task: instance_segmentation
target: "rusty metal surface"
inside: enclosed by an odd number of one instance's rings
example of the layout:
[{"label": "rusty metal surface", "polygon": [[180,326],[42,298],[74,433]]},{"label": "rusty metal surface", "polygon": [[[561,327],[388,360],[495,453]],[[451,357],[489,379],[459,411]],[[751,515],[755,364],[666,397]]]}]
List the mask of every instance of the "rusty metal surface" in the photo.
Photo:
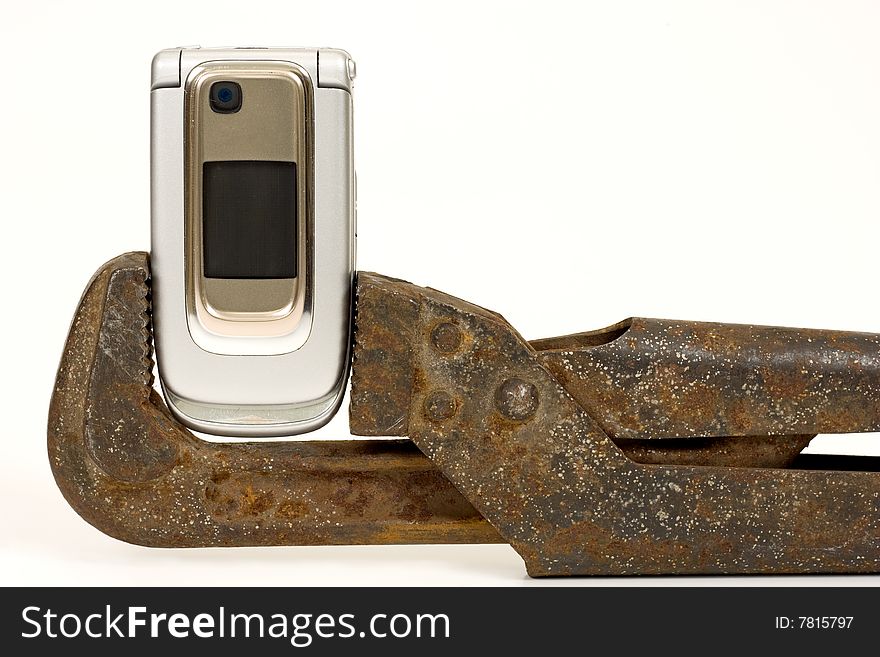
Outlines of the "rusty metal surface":
[{"label": "rusty metal surface", "polygon": [[[716,379],[720,409],[712,419],[697,406],[692,416],[673,404],[670,417],[650,412],[652,391],[672,380],[648,371],[645,351],[674,373],[672,351],[650,351],[648,342],[627,346],[627,326],[528,344],[501,316],[445,294],[373,274],[359,274],[350,420],[355,434],[409,434],[421,452],[409,440],[218,444],[201,441],[172,419],[152,385],[146,253],[132,253],[113,260],[98,272],[81,300],[65,348],[50,409],[48,443],[53,474],[68,502],[90,523],[121,540],[153,546],[291,545],[295,544],[509,542],[522,555],[531,575],[859,572],[880,572],[880,477],[877,458],[796,458],[791,469],[757,467],[791,462],[812,434],[794,435],[796,429],[833,426],[869,431],[875,419],[870,410],[858,414],[853,397],[862,385],[869,407],[876,389],[870,335],[828,334],[815,346],[812,333],[748,333],[761,344],[732,351],[713,345],[716,371],[724,371],[724,353],[740,364]],[[636,382],[620,383],[614,394],[634,405],[619,404],[613,418],[638,418],[638,429],[610,437],[600,422],[610,422],[585,392],[588,376],[560,381],[553,371],[617,341],[621,350],[601,367],[632,365],[632,378],[659,377],[639,394]],[[746,409],[758,417],[736,426],[751,433],[805,404],[802,424],[772,426],[779,435],[729,437],[731,404],[741,395],[727,383],[764,364],[766,356],[790,374],[776,380],[764,370]],[[703,325],[675,323],[680,346],[693,345]],[[711,334],[736,336],[742,328],[712,325]],[[680,368],[677,386],[699,378]],[[822,371],[827,371],[838,391],[822,387]],[[806,353],[823,360],[813,368],[802,360]],[[821,390],[840,405],[819,405]],[[786,358],[802,366],[800,372],[785,369]],[[860,349],[851,366],[839,358]],[[683,436],[655,429],[682,426]]]},{"label": "rusty metal surface", "polygon": [[331,441],[217,444],[199,440],[172,418],[153,387],[147,295],[148,260],[145,253],[130,253],[113,260],[96,273],[78,307],[62,357],[49,414],[48,433],[49,456],[55,479],[68,502],[83,518],[107,534],[135,544],[165,547],[259,545],[498,542],[503,539],[410,441]]},{"label": "rusty metal surface", "polygon": [[862,333],[633,318],[608,329],[587,334],[595,344],[584,345],[584,334],[531,342],[541,362],[611,437],[625,439],[640,439],[867,432],[880,430],[880,335]]},{"label": "rusty metal surface", "polygon": [[[654,345],[648,354],[636,354],[631,341],[638,332],[628,320],[607,329],[531,342],[541,361],[575,399],[597,419],[602,427],[628,457],[643,463],[664,464],[775,467],[788,467],[816,433],[791,435],[783,428],[773,438],[758,431],[768,424],[759,416],[762,412],[773,418],[777,428],[783,427],[784,410],[792,411],[799,401],[786,398],[782,387],[763,386],[771,391],[746,409],[754,414],[740,419],[737,431],[728,435],[723,432],[730,424],[706,419],[736,414],[736,409],[756,398],[754,390],[746,397],[739,381],[764,377],[769,361],[755,367],[753,362],[727,360],[726,368],[716,368],[713,379],[707,382],[706,366],[698,368],[673,356],[687,349],[680,339],[676,346],[669,341],[642,340]],[[469,339],[452,323],[438,324],[428,336],[416,336],[419,289],[405,282],[363,273],[358,289],[356,342],[350,409],[351,433],[363,436],[407,436],[413,381],[412,343],[427,339],[439,353],[455,354]],[[693,327],[741,332],[748,327],[690,323]],[[780,382],[793,367],[791,360],[774,381]],[[724,341],[704,339],[719,350]],[[751,421],[755,435],[741,431]],[[746,354],[752,345],[746,340],[740,349]],[[662,394],[663,404],[657,404],[652,394]],[[879,369],[868,379],[880,382]],[[710,389],[714,407],[704,400]],[[840,388],[832,396],[846,399]],[[610,354],[616,358],[615,366],[609,368]],[[617,343],[630,344],[628,353]],[[656,364],[649,358],[663,356]],[[714,360],[729,357],[719,353]],[[772,352],[770,344],[761,347]],[[784,360],[778,352],[775,361]],[[664,346],[660,355],[656,345]],[[731,370],[740,376],[732,379]]]},{"label": "rusty metal surface", "polygon": [[[795,449],[804,435],[880,431],[880,336],[873,334],[634,318],[602,330],[529,342],[540,361],[615,441],[636,440],[781,436]],[[411,396],[411,380],[401,377],[387,381],[380,398],[355,397],[351,417],[352,431],[358,435],[407,435],[406,412]],[[401,360],[407,348],[388,342],[389,349],[370,361],[379,370],[384,356]],[[407,308],[406,321],[394,335],[398,344],[411,337],[413,308]],[[404,371],[409,361],[394,364],[394,371]],[[794,455],[785,450],[783,459]],[[437,334],[426,338],[436,342]],[[382,421],[375,414],[388,416]]]},{"label": "rusty metal surface", "polygon": [[[497,315],[435,291],[420,289],[419,321],[412,344],[414,372],[408,428],[411,438],[442,470],[523,557],[532,576],[563,575],[880,572],[880,474],[873,472],[643,465],[632,462],[543,365],[539,353]],[[438,324],[455,324],[462,336],[459,350],[439,350],[430,338]],[[877,459],[862,459],[858,465],[877,470]]]},{"label": "rusty metal surface", "polygon": [[411,292],[412,284],[385,277],[380,286],[374,285],[372,275],[359,273],[355,293],[355,336],[351,374],[351,390],[349,410],[349,424],[352,434],[363,436],[407,436],[408,418],[412,386],[413,368],[411,347],[418,318],[419,306],[418,297]]}]

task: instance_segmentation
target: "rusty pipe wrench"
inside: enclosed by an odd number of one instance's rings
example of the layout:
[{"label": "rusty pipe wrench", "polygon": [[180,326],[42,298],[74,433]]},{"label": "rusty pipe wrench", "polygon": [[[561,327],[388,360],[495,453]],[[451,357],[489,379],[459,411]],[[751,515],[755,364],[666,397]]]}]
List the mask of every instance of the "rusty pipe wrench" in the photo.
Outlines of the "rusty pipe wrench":
[{"label": "rusty pipe wrench", "polygon": [[136,544],[167,547],[202,546],[508,542],[521,554],[531,575],[878,572],[880,568],[880,476],[877,458],[806,456],[801,451],[816,433],[875,431],[880,427],[880,335],[638,319],[597,331],[528,343],[499,315],[431,289],[364,272],[358,276],[350,426],[355,435],[409,437],[401,440],[290,441],[223,444],[199,440],[171,417],[152,385],[148,255],[132,252],[110,261],[95,274],[77,308],[61,361],[49,413],[48,446],[53,473],[64,496],[81,516],[105,533]]}]

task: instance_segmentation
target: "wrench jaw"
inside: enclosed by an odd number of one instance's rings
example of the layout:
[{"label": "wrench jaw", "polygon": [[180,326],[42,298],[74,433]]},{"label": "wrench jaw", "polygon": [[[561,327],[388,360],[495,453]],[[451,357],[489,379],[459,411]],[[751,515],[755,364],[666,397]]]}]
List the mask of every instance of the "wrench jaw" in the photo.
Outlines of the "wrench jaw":
[{"label": "wrench jaw", "polygon": [[148,517],[149,498],[161,478],[173,471],[195,439],[171,417],[153,386],[152,357],[148,294],[149,259],[144,252],[123,254],[105,264],[90,281],[73,318],[57,377],[49,414],[48,439],[49,456],[55,480],[68,502],[80,515],[103,532],[124,541],[147,545],[162,545],[161,539],[131,521],[137,508]]},{"label": "wrench jaw", "polygon": [[[617,364],[618,381],[613,384],[589,378],[576,358],[588,359],[600,347],[603,353],[615,354],[618,347],[612,344],[631,329],[634,320],[630,319],[605,329],[568,336],[530,341],[535,356],[583,407],[601,409],[596,415],[603,429],[631,460],[648,464],[713,465],[736,467],[789,467],[816,434],[727,436],[717,428],[702,426],[696,432],[688,422],[686,404],[674,429],[682,433],[680,437],[657,440],[658,435],[669,435],[668,419],[650,403],[650,395],[640,392],[631,382],[639,382],[642,375]],[[423,340],[433,345],[434,355],[453,354],[463,348],[463,335],[454,324],[439,323],[428,336],[420,337],[416,333],[419,311],[418,296],[436,293],[399,280],[363,271],[358,278],[349,426],[353,434],[363,436],[408,436],[409,413],[414,383],[418,378],[414,353]],[[455,298],[456,307],[475,309],[501,321],[513,330],[501,315]],[[635,428],[615,421],[619,417],[649,417]],[[683,375],[679,385],[687,391],[690,383]],[[603,362],[595,368],[607,378]],[[696,416],[700,406],[689,410]]]},{"label": "wrench jaw", "polygon": [[[677,376],[653,379],[648,387],[669,389],[669,398],[689,387],[687,363],[677,363],[670,336],[659,341],[670,349],[651,360],[646,349],[629,355],[605,354],[617,364],[617,386],[602,365],[589,387],[583,377],[570,382],[557,374],[557,366],[572,358],[594,359],[590,351],[622,340],[622,333],[610,340],[568,341],[560,354],[527,342],[500,316],[434,290],[410,286],[403,292],[419,302],[406,305],[406,318],[396,330],[385,331],[395,310],[382,305],[384,277],[360,274],[356,363],[374,364],[377,371],[352,389],[352,431],[369,435],[392,429],[405,432],[523,557],[531,576],[668,574],[831,573],[880,571],[880,483],[876,459],[860,459],[854,471],[788,470],[814,434],[749,435],[726,436],[729,426],[768,428],[766,408],[796,414],[799,399],[814,402],[797,428],[839,428],[851,405],[850,391],[856,381],[871,386],[863,402],[873,406],[845,425],[848,430],[871,430],[874,405],[877,376],[877,336],[731,326],[658,321],[656,326],[685,343],[697,341],[721,348],[730,365],[705,387],[719,402],[716,424],[704,405],[678,404],[668,417],[651,396],[639,397],[639,380],[656,368]],[[749,417],[736,414],[744,378],[759,368],[750,360],[760,347],[780,369],[767,371],[769,384],[748,400]],[[642,424],[622,438],[609,433],[598,419],[607,411],[614,417],[634,417]],[[837,386],[826,386],[820,369],[803,367],[813,361],[834,363]],[[840,355],[856,346],[862,355],[848,375]],[[593,399],[616,394],[610,411]],[[684,436],[663,430],[673,418]],[[407,376],[389,376],[388,368],[406,369]],[[838,405],[844,410],[837,414],[820,412]],[[726,340],[711,340],[713,332],[722,333]],[[744,357],[726,355],[743,347]],[[381,416],[368,413],[383,403]],[[391,423],[383,418],[406,418]]]},{"label": "wrench jaw", "polygon": [[413,364],[412,350],[419,313],[419,301],[413,294],[410,283],[361,271],[358,276],[355,291],[354,338],[351,374],[351,390],[349,412],[349,423],[351,434],[359,436],[408,436],[409,407],[413,383]]},{"label": "wrench jaw", "polygon": [[192,435],[173,419],[153,387],[153,366],[149,308],[148,262],[141,262],[134,255],[129,263],[118,263],[108,280],[101,325],[98,332],[97,347],[90,375],[85,424],[85,441],[88,452],[95,464],[107,475],[121,482],[142,483],[157,479],[169,473],[179,462]]},{"label": "wrench jaw", "polygon": [[173,418],[152,385],[151,333],[149,319],[149,260],[146,253],[127,253],[106,263],[90,281],[74,316],[57,375],[48,417],[48,451],[53,474],[62,494],[77,513],[103,533],[129,543],[154,547],[430,543],[498,543],[502,538],[409,440],[222,443],[201,441]]}]

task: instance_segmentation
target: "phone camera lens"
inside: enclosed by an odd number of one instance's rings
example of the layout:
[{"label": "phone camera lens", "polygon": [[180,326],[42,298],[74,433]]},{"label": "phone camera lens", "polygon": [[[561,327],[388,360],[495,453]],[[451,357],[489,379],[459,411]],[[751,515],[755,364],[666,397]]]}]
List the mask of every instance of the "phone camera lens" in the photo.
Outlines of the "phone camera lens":
[{"label": "phone camera lens", "polygon": [[221,81],[212,84],[209,95],[211,108],[214,112],[223,113],[232,113],[236,112],[241,108],[242,100],[241,86],[237,83],[229,81]]}]

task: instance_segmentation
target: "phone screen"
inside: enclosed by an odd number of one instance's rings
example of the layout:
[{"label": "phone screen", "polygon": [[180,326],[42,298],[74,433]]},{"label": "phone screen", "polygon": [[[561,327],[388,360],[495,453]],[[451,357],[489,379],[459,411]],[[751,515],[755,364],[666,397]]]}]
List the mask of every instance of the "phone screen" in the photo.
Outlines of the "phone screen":
[{"label": "phone screen", "polygon": [[208,278],[253,279],[270,279],[293,278],[297,277],[297,180],[296,163],[279,161],[214,161],[203,163],[202,235],[203,241],[204,275]]}]

